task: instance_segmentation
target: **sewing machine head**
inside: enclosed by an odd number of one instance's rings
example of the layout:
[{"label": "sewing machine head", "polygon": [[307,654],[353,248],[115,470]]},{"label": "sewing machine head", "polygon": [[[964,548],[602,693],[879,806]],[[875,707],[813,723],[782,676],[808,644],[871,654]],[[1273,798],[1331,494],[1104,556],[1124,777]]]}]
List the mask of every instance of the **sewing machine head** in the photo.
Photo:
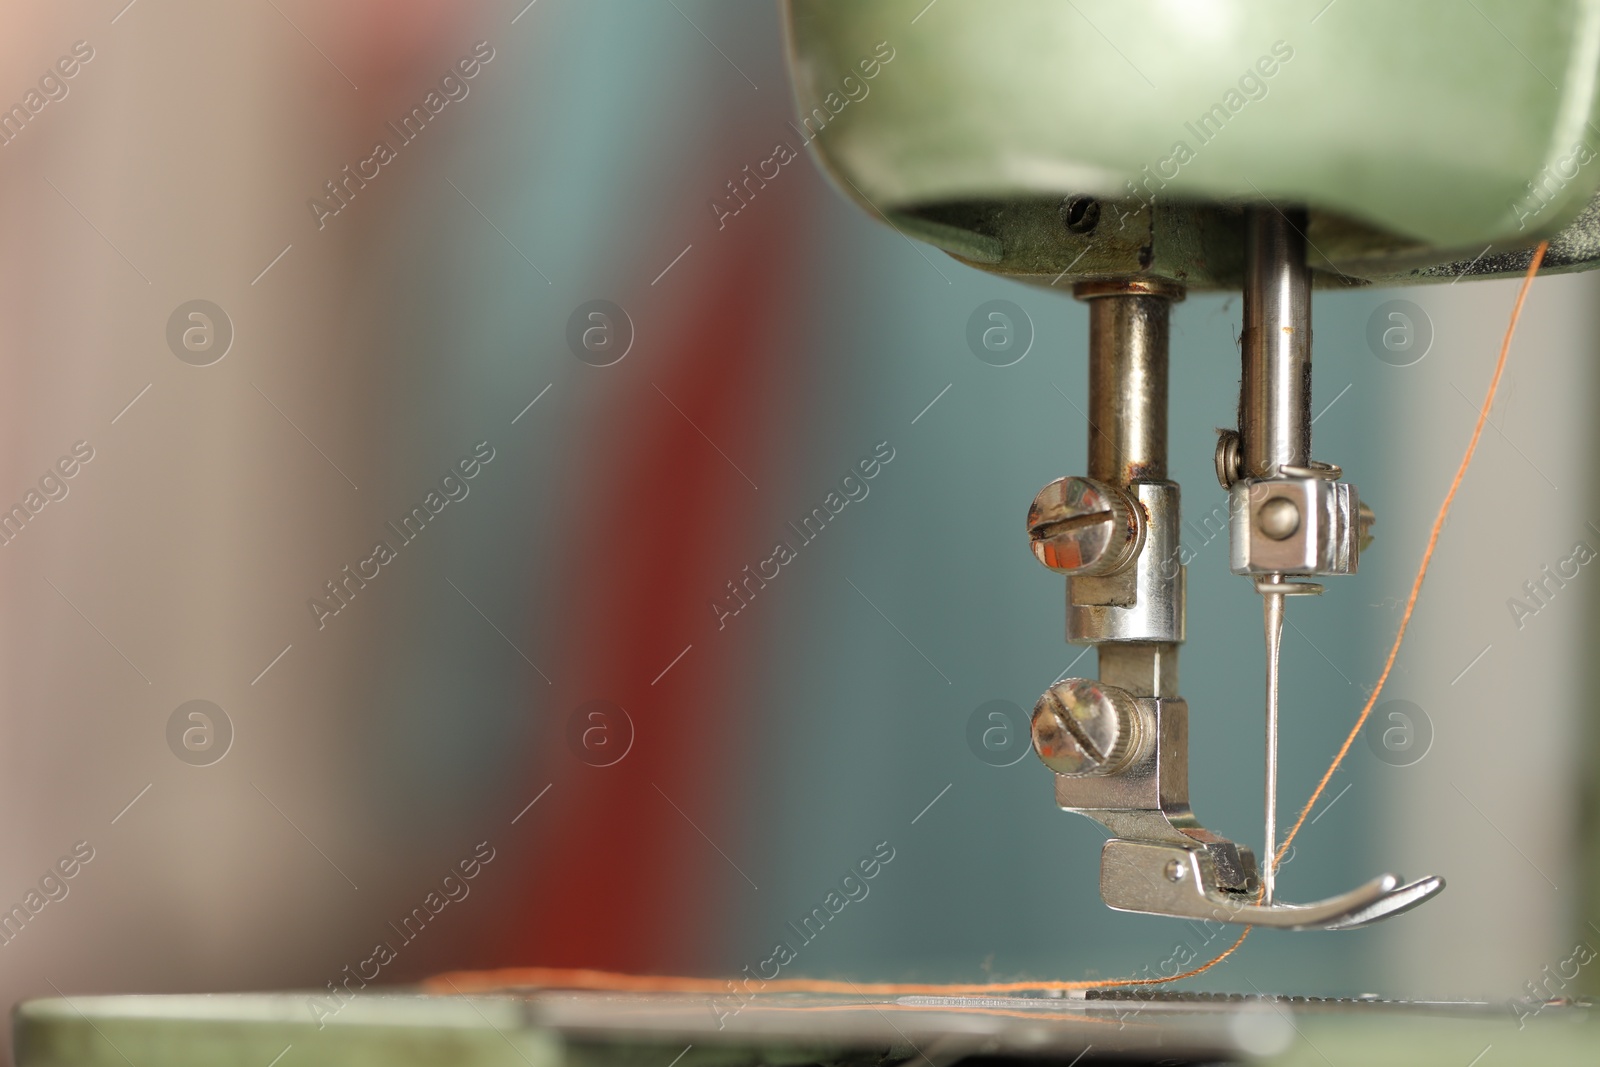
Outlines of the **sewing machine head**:
[{"label": "sewing machine head", "polygon": [[[1600,24],[1592,4],[1370,5],[1361,19],[1320,20],[1329,0],[1289,4],[1242,0],[1170,5],[1154,20],[1145,5],[1079,6],[1032,0],[998,6],[903,0],[789,0],[791,46],[803,133],[844,193],[891,226],[976,268],[1071,293],[1089,304],[1088,471],[1046,485],[1027,512],[1027,533],[1036,559],[1067,579],[1067,640],[1098,650],[1098,677],[1062,679],[1040,698],[1033,715],[1033,749],[1054,775],[1057,805],[1095,819],[1113,833],[1102,854],[1101,896],[1118,910],[1294,929],[1353,929],[1415,907],[1444,888],[1437,876],[1407,883],[1387,874],[1341,896],[1306,906],[1276,900],[1277,806],[1278,653],[1287,597],[1323,592],[1317,578],[1355,573],[1374,519],[1336,464],[1313,458],[1311,290],[1519,275],[1546,239],[1545,271],[1584,270],[1600,262],[1599,168],[1590,168]],[[1260,853],[1203,827],[1188,804],[1187,705],[1179,695],[1177,659],[1185,634],[1185,572],[1179,536],[1179,486],[1167,479],[1168,315],[1188,291],[1243,293],[1239,424],[1219,434],[1214,465],[1230,506],[1231,569],[1262,595],[1267,648],[1265,850]],[[1432,53],[1397,57],[1381,45],[1384,39],[1435,41]]]}]

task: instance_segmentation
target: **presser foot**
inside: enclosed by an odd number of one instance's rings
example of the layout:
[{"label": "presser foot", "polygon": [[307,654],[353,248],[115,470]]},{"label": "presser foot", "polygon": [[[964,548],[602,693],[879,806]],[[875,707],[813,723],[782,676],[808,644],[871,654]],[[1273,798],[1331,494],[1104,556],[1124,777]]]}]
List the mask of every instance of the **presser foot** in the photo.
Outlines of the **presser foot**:
[{"label": "presser foot", "polygon": [[1035,750],[1056,773],[1055,796],[1058,807],[1096,820],[1114,836],[1103,846],[1100,896],[1114,910],[1188,919],[1296,930],[1338,930],[1359,928],[1407,911],[1442,891],[1445,882],[1435,875],[1405,884],[1394,874],[1385,874],[1339,896],[1306,905],[1267,900],[1259,865],[1252,851],[1206,829],[1195,816],[1188,801],[1188,707],[1182,699],[1137,697],[1101,682],[1069,678],[1052,687],[1036,706],[1032,730]]},{"label": "presser foot", "polygon": [[1114,839],[1107,841],[1102,852],[1101,889],[1102,900],[1114,910],[1189,919],[1292,930],[1349,930],[1366,926],[1414,908],[1443,890],[1443,878],[1430,876],[1402,885],[1397,875],[1387,873],[1339,896],[1308,904],[1277,903],[1263,906],[1258,892],[1222,889],[1210,855],[1204,850],[1175,845]]}]

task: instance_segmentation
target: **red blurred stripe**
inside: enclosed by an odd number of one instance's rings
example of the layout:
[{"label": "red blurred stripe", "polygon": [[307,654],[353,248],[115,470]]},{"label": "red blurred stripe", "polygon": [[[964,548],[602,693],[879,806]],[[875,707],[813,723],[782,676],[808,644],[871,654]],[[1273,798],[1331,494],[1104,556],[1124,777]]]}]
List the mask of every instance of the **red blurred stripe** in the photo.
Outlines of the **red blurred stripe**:
[{"label": "red blurred stripe", "polygon": [[[542,817],[548,827],[524,871],[526,908],[495,955],[518,962],[634,970],[690,967],[714,955],[723,908],[756,891],[698,832],[733,852],[748,827],[736,804],[751,756],[738,742],[752,709],[739,685],[759,640],[755,619],[719,633],[709,603],[772,533],[761,495],[718,451],[718,447],[760,485],[767,456],[781,459],[795,413],[766,410],[765,397],[805,395],[791,385],[807,368],[791,352],[770,350],[802,313],[792,278],[815,182],[795,181],[787,193],[753,205],[733,225],[703,241],[664,279],[656,310],[637,319],[640,333],[616,407],[588,429],[585,447],[571,449],[589,479],[579,513],[550,519],[570,536],[564,556],[549,563],[570,573],[565,595],[548,606],[568,640],[549,689],[535,697],[555,714],[543,731],[544,754],[566,764]],[[621,763],[602,770],[581,765],[567,752],[566,727],[573,708],[601,696],[626,708],[636,727],[635,747]],[[694,647],[656,686],[650,682],[691,642]],[[664,341],[650,339],[665,323],[673,332]]]}]

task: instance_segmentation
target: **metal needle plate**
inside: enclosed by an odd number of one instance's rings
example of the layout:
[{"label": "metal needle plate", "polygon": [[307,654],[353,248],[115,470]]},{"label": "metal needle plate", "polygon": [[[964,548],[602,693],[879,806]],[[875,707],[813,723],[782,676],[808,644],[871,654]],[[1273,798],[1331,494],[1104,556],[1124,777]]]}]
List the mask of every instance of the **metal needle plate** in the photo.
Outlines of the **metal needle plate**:
[{"label": "metal needle plate", "polygon": [[149,1067],[216,1067],[227,1064],[326,1067],[379,1063],[387,1067],[669,1067],[805,1067],[817,1064],[928,1067],[980,1056],[979,1062],[1020,1064],[1221,1062],[1290,1067],[1384,1063],[1463,1065],[1490,1043],[1532,1064],[1593,1064],[1596,1021],[1585,1006],[1531,1002],[1525,1005],[1403,1002],[1264,995],[1180,994],[1125,989],[1089,990],[1058,997],[995,997],[624,994],[521,990],[461,997],[367,990],[344,1002],[337,1016],[319,1018],[306,1007],[311,997],[326,992],[197,996],[78,996],[26,1002],[15,1010],[16,1062],[22,1067]]}]

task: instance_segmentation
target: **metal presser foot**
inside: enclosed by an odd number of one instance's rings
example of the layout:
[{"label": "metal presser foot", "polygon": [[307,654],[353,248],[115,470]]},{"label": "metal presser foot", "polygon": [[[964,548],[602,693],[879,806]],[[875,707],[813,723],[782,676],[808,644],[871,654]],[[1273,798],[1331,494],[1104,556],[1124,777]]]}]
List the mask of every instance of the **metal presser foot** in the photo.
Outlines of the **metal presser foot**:
[{"label": "metal presser foot", "polygon": [[1279,649],[1286,597],[1323,591],[1304,577],[1354,573],[1372,518],[1336,467],[1310,459],[1310,273],[1306,261],[1303,220],[1265,209],[1248,212],[1239,432],[1224,431],[1217,449],[1217,476],[1229,493],[1232,571],[1251,577],[1263,598],[1267,648],[1265,869],[1250,849],[1204,829],[1188,802],[1188,707],[1178,694],[1178,647],[1185,637],[1185,564],[1179,540],[1179,486],[1166,479],[1168,308],[1184,294],[1178,287],[1147,279],[1079,283],[1074,295],[1090,304],[1088,478],[1059,478],[1039,493],[1028,513],[1028,532],[1035,557],[1068,579],[1067,640],[1097,646],[1099,679],[1065,678],[1040,697],[1031,722],[1034,751],[1055,774],[1056,804],[1099,821],[1114,834],[1102,851],[1101,894],[1117,910],[1290,929],[1353,929],[1413,908],[1444,888],[1437,876],[1406,884],[1390,873],[1337,897],[1311,904],[1281,903],[1275,893]]}]

